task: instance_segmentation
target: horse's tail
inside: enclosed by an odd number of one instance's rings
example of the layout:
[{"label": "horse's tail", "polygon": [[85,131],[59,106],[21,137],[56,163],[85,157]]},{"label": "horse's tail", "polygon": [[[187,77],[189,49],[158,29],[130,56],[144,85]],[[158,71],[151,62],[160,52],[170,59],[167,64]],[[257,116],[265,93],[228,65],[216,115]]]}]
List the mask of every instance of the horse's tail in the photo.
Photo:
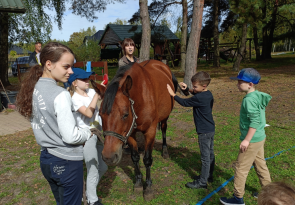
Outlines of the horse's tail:
[{"label": "horse's tail", "polygon": [[157,126],[157,130],[161,130],[161,122],[159,122]]},{"label": "horse's tail", "polygon": [[179,88],[179,92],[181,92],[185,95],[187,95],[185,96],[189,95],[189,92],[187,91],[182,90],[178,83],[178,82],[174,74],[171,72],[172,76],[172,80],[174,85],[174,91],[176,94],[177,88]]},{"label": "horse's tail", "polygon": [[174,72],[171,72],[172,76],[172,80],[174,85],[174,92],[176,93],[177,89],[178,85],[179,87],[178,82],[174,74],[172,73]]}]

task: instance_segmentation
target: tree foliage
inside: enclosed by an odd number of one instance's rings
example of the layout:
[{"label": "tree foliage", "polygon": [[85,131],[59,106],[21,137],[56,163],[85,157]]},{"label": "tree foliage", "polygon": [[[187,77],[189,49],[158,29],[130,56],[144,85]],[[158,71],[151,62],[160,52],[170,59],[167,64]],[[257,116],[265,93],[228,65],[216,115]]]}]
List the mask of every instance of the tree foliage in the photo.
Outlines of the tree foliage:
[{"label": "tree foliage", "polygon": [[96,61],[100,61],[100,59],[101,47],[99,46],[97,41],[92,40],[88,40],[87,44],[88,45],[84,44],[78,47],[71,44],[68,45],[73,51],[75,55],[76,61],[91,61],[95,62]]},{"label": "tree foliage", "polygon": [[230,0],[230,3],[232,15],[236,22],[236,26],[246,23],[257,33],[253,33],[253,36],[258,38],[256,42],[262,44],[262,59],[266,59],[271,58],[271,51],[272,45],[275,40],[281,40],[285,38],[287,33],[290,37],[294,38],[295,34],[295,24],[294,20],[295,8],[295,0],[249,0]]},{"label": "tree foliage", "polygon": [[82,45],[83,43],[84,38],[87,36],[91,36],[95,34],[97,32],[95,26],[91,27],[93,28],[89,27],[86,30],[82,29],[78,32],[74,32],[74,33],[70,35],[69,44],[70,45],[74,45],[72,46],[78,47]]},{"label": "tree foliage", "polygon": [[[21,43],[39,41],[45,42],[49,40],[52,29],[52,23],[56,21],[60,30],[62,27],[62,20],[66,7],[66,3],[70,4],[73,13],[82,17],[86,17],[90,21],[99,18],[94,14],[105,10],[107,4],[118,2],[122,4],[125,0],[72,0],[73,1],[65,0],[22,0],[26,9],[26,14],[14,14],[0,13],[0,31],[1,29],[0,38],[0,74],[1,80],[4,85],[9,85],[8,76],[8,41],[11,43],[17,41]],[[50,15],[45,12],[48,10],[55,11],[55,15]]]},{"label": "tree foliage", "polygon": [[[12,42],[18,41],[23,42],[32,42],[37,40],[45,42],[50,39],[50,37],[52,30],[52,26],[53,22],[57,22],[59,29],[62,29],[62,19],[66,10],[66,3],[70,3],[70,8],[72,11],[72,13],[88,19],[86,20],[92,21],[98,18],[95,14],[98,12],[101,12],[105,10],[107,4],[118,2],[122,3],[126,0],[87,0],[81,1],[75,0],[71,1],[65,0],[22,0],[26,8],[26,14],[10,14],[9,23],[9,41]],[[55,11],[55,14],[53,15],[46,13],[46,10]]]},{"label": "tree foliage", "polygon": [[129,23],[126,19],[122,19],[118,18],[113,22],[109,22],[109,23],[104,25],[104,28],[105,30],[108,24],[123,25],[128,25]]},{"label": "tree foliage", "polygon": [[[225,23],[229,14],[230,14],[229,5],[229,0],[212,0],[208,1],[205,1],[204,8],[204,9],[206,12],[204,15],[203,25],[202,32],[202,37],[208,37],[206,38],[213,37],[214,23],[214,2],[217,1],[218,1],[218,16],[219,32],[222,32],[228,29],[228,25],[229,26],[232,24]],[[221,20],[224,19],[223,21]]]}]

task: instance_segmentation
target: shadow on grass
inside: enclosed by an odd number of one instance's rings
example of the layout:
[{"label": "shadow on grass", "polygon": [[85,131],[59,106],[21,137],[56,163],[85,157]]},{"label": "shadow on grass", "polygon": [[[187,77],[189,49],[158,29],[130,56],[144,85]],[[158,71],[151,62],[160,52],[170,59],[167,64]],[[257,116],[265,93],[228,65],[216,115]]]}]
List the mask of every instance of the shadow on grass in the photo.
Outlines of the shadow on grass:
[{"label": "shadow on grass", "polygon": [[[102,179],[98,186],[99,197],[106,198],[111,192],[112,187],[115,186],[114,181],[117,175],[121,179],[119,180],[123,180],[126,176],[133,181],[133,185],[135,182],[134,166],[130,154],[123,154],[122,160],[118,166],[123,170],[124,174],[115,171],[115,166],[111,166],[105,174]],[[168,151],[171,158],[162,160],[170,160],[178,165],[182,169],[186,171],[188,175],[192,177],[196,175],[196,173],[200,174],[201,170],[201,159],[200,154],[196,151],[191,150],[185,147],[180,146],[176,147],[168,146]],[[214,173],[214,182],[208,185],[208,189],[210,192],[216,189],[227,180],[233,176],[225,167],[215,166]],[[161,152],[162,150],[162,143],[155,141],[154,150]],[[257,188],[248,185],[244,188],[248,191],[253,192],[257,191]],[[151,174],[152,179],[160,177],[158,172],[152,171]],[[221,189],[220,195],[228,196],[228,190]],[[129,189],[133,190],[133,186],[127,185],[126,190]],[[143,183],[145,184],[146,177],[143,173]],[[145,167],[141,164],[141,171],[145,171]],[[183,185],[190,181],[193,181],[193,179],[188,181],[182,181]],[[142,154],[145,152],[140,152],[142,161]],[[233,193],[233,190],[229,190],[230,193]],[[228,170],[231,169],[233,168],[228,168]],[[153,159],[156,160],[156,158]]]}]

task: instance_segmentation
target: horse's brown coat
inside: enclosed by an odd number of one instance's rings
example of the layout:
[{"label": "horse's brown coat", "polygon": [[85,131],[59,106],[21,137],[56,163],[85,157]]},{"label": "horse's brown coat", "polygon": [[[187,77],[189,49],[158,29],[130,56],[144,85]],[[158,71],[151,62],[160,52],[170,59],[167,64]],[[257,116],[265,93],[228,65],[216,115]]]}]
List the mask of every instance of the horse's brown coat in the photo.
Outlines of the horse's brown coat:
[{"label": "horse's brown coat", "polygon": [[[163,62],[152,60],[140,63],[134,63],[130,69],[125,72],[119,83],[119,87],[110,113],[105,112],[104,113],[101,106],[100,113],[102,118],[104,131],[112,131],[125,136],[129,130],[132,122],[132,113],[131,111],[129,97],[134,101],[134,109],[138,119],[136,120],[137,128],[128,139],[128,144],[132,150],[132,159],[135,165],[135,170],[137,178],[136,184],[140,186],[141,176],[138,164],[139,159],[137,143],[136,144],[135,135],[136,131],[142,131],[145,137],[145,150],[144,163],[147,169],[147,180],[148,188],[151,188],[148,180],[150,180],[150,172],[149,170],[152,163],[152,159],[151,155],[154,144],[157,125],[160,121],[162,124],[162,131],[166,132],[167,125],[166,123],[170,113],[174,105],[174,100],[169,94],[167,90],[167,83],[173,88],[174,86],[170,69]],[[123,143],[118,139],[112,136],[106,136],[105,139],[103,153],[103,159],[109,164],[118,164],[122,155],[122,147]],[[101,86],[97,84],[95,90],[101,95],[107,95],[108,92]],[[163,142],[166,146],[165,134],[164,132],[163,137]],[[129,75],[132,80],[128,77]]]}]

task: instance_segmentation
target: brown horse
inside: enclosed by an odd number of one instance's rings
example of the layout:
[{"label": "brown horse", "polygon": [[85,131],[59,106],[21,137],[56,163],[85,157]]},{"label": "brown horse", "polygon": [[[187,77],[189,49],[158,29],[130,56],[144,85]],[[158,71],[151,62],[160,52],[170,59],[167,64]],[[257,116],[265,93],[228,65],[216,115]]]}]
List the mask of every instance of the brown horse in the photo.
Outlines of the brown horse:
[{"label": "brown horse", "polygon": [[100,113],[103,123],[103,129],[105,138],[104,147],[102,154],[105,162],[110,165],[118,164],[122,156],[122,146],[127,142],[131,150],[131,157],[135,167],[135,172],[136,182],[134,186],[135,191],[143,190],[142,175],[140,171],[139,163],[140,157],[135,136],[136,131],[140,131],[144,134],[145,142],[145,152],[143,160],[146,168],[146,188],[144,191],[144,197],[147,201],[153,198],[152,185],[150,170],[153,161],[152,154],[152,150],[154,145],[157,125],[159,122],[161,126],[163,142],[162,147],[163,158],[169,157],[167,149],[166,138],[167,121],[174,105],[174,100],[169,94],[167,90],[167,83],[176,90],[178,83],[168,67],[162,62],[154,60],[150,60],[140,63],[132,63],[126,66],[119,68],[114,78],[108,86],[107,89],[99,84],[92,81],[92,84],[97,93],[104,97],[100,109]]}]

